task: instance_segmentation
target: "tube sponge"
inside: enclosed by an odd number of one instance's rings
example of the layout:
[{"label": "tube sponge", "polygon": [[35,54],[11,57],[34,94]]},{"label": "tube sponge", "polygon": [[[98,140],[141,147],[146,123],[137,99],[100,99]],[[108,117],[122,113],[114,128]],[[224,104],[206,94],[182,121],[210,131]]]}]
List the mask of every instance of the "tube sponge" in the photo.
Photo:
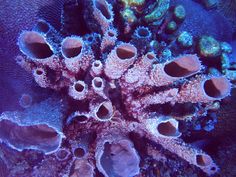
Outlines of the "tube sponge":
[{"label": "tube sponge", "polygon": [[98,100],[95,100],[90,103],[90,108],[91,112],[90,113],[93,118],[98,121],[104,122],[109,121],[113,118],[114,113],[114,109],[111,101],[109,100],[102,101]]},{"label": "tube sponge", "polygon": [[55,155],[57,159],[57,160],[62,161],[64,161],[68,159],[71,154],[71,153],[68,149],[64,148],[60,148],[56,153]]},{"label": "tube sponge", "polygon": [[32,99],[31,95],[27,94],[22,94],[19,100],[19,103],[21,107],[26,108],[30,107],[32,103]]},{"label": "tube sponge", "polygon": [[79,159],[81,160],[76,160],[75,163],[75,165],[73,173],[70,177],[94,177],[94,168],[88,161],[84,159]]},{"label": "tube sponge", "polygon": [[93,77],[98,76],[103,72],[103,65],[101,61],[99,60],[95,60],[92,64],[92,65],[90,73]]},{"label": "tube sponge", "polygon": [[176,98],[175,98],[178,94],[178,89],[176,88],[172,88],[168,89],[164,91],[162,91],[156,94],[155,93],[153,94],[147,95],[143,97],[140,99],[134,101],[134,103],[136,102],[140,104],[141,107],[139,108],[145,108],[153,104],[163,104],[168,102],[173,103],[177,102],[176,101]]},{"label": "tube sponge", "polygon": [[125,71],[132,65],[137,57],[137,51],[136,47],[128,43],[123,43],[119,45],[109,53],[108,57],[105,63],[105,70],[104,68],[105,73],[108,77],[112,79],[116,79],[120,78]]},{"label": "tube sponge", "polygon": [[102,39],[101,46],[100,48],[103,53],[105,50],[106,49],[110,47],[110,48],[114,47],[117,40],[118,33],[116,29],[114,28],[110,28],[107,30],[106,31]]},{"label": "tube sponge", "polygon": [[42,33],[35,31],[23,31],[20,35],[18,39],[18,45],[21,52],[27,56],[27,60],[29,63],[29,61],[33,63],[37,66],[45,65],[52,69],[56,69],[56,68],[60,67],[60,62],[59,58],[54,54],[56,54],[58,49],[58,45],[56,41],[52,41],[52,40]]},{"label": "tube sponge", "polygon": [[93,0],[93,15],[94,17],[97,21],[99,25],[100,25],[103,32],[104,33],[109,27],[112,23],[114,19],[113,17],[114,15],[112,10],[112,6],[105,0]]},{"label": "tube sponge", "polygon": [[80,71],[80,69],[85,70],[88,68],[90,63],[93,58],[93,54],[90,48],[86,45],[81,37],[77,36],[72,36],[64,38],[61,44],[61,52],[63,56],[65,59],[64,61],[67,68],[68,69],[71,71],[76,73]]},{"label": "tube sponge", "polygon": [[82,113],[78,111],[74,112],[67,118],[67,124],[69,124],[73,121],[76,120],[78,124],[79,123],[87,123],[90,117],[91,116],[87,113]]},{"label": "tube sponge", "polygon": [[134,38],[142,40],[141,39],[149,40],[151,37],[152,33],[151,32],[147,27],[146,27],[141,26],[137,27],[133,35],[133,39]]},{"label": "tube sponge", "polygon": [[57,48],[58,50],[59,45],[58,45],[60,42],[62,38],[59,32],[51,25],[46,21],[42,19],[39,19],[36,25],[34,26],[33,31],[39,32],[40,33],[44,35],[47,39],[49,41],[53,42],[54,46],[54,48]]},{"label": "tube sponge", "polygon": [[142,26],[140,26],[136,28],[132,37],[132,41],[131,43],[135,44],[135,46],[139,49],[137,50],[141,53],[145,53],[143,52],[146,51],[148,45],[149,47],[149,45],[152,35],[151,31],[146,27]]},{"label": "tube sponge", "polygon": [[47,154],[55,152],[59,148],[61,144],[62,139],[64,136],[62,130],[62,123],[63,113],[66,107],[64,102],[58,100],[54,98],[50,98],[38,104],[33,105],[29,108],[25,109],[25,111],[21,112],[4,112],[0,117],[0,141],[4,142],[14,149],[21,151],[25,149],[34,149],[42,151]]},{"label": "tube sponge", "polygon": [[73,85],[70,86],[68,94],[73,98],[76,100],[81,100],[85,99],[88,93],[88,87],[86,83],[84,81],[80,80],[75,82],[74,81]]},{"label": "tube sponge", "polygon": [[133,146],[132,142],[126,139],[122,139],[118,141],[111,141],[107,140],[103,142],[103,146],[98,150],[96,152],[96,163],[99,170],[105,177],[111,177],[109,176],[118,177],[132,177],[138,174],[139,174],[139,167],[140,159],[136,151]]},{"label": "tube sponge", "polygon": [[195,149],[189,145],[185,144],[184,142],[177,138],[177,137],[181,135],[178,131],[178,123],[175,119],[165,117],[167,118],[162,118],[158,120],[154,119],[151,119],[145,120],[144,124],[146,129],[150,130],[148,134],[146,135],[150,138],[155,139],[157,143],[160,143],[163,147],[171,152],[176,154],[180,157],[184,159],[191,164],[192,164],[198,167],[203,170],[203,171],[209,175],[216,173],[219,169],[211,157],[202,151],[197,149]]},{"label": "tube sponge", "polygon": [[95,93],[99,95],[105,99],[107,98],[105,91],[106,91],[105,86],[106,82],[105,84],[105,80],[100,77],[94,77],[92,81],[92,88]]},{"label": "tube sponge", "polygon": [[146,120],[145,124],[147,129],[155,136],[159,137],[168,138],[177,138],[182,135],[180,134],[178,126],[179,126],[178,121],[172,118],[168,117],[160,117],[157,119],[150,119]]},{"label": "tube sponge", "polygon": [[52,48],[46,40],[44,36],[41,34],[37,32],[33,31],[24,31],[20,36],[18,40],[18,44],[21,51],[23,53],[28,57],[35,59],[46,59],[52,56],[53,54],[53,50]]},{"label": "tube sponge", "polygon": [[214,77],[199,76],[194,80],[190,81],[181,87],[178,98],[178,102],[182,103],[185,102],[190,102],[194,103],[201,102],[205,103],[217,100],[220,100],[230,95],[231,85],[229,80],[225,77],[224,76]]},{"label": "tube sponge", "polygon": [[51,25],[49,23],[42,19],[38,20],[38,21],[34,28],[34,31],[36,31],[46,34],[50,31],[51,27]]},{"label": "tube sponge", "polygon": [[124,74],[124,78],[123,78],[125,82],[121,82],[123,83],[127,82],[125,83],[129,84],[131,89],[135,89],[135,88],[143,85],[143,83],[147,82],[148,79],[149,81],[149,76],[148,74],[150,69],[151,69],[154,62],[155,60],[156,62],[156,57],[155,53],[151,52],[149,52],[140,58],[138,60],[134,65],[132,68],[128,69],[128,71]]},{"label": "tube sponge", "polygon": [[50,81],[48,79],[46,70],[43,68],[35,68],[33,71],[33,75],[36,83],[41,87],[46,88],[50,86]]},{"label": "tube sponge", "polygon": [[168,62],[163,65],[164,64],[159,64],[155,65],[155,66],[151,73],[151,79],[154,84],[154,85],[159,86],[167,85],[173,83],[173,82],[182,78],[191,76],[199,72],[201,68],[201,64],[199,58],[195,55],[185,55],[176,58],[170,62]]}]

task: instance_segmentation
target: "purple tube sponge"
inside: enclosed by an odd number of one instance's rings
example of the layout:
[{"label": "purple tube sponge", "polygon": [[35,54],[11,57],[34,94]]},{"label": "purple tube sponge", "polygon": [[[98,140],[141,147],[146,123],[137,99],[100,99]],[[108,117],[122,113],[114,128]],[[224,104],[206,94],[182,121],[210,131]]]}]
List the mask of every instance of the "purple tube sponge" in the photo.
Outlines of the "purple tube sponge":
[{"label": "purple tube sponge", "polygon": [[150,41],[152,37],[152,34],[150,30],[149,29],[149,28],[142,26],[138,26],[140,27],[137,27],[133,34],[131,43],[133,43],[136,47],[137,45],[138,50],[141,50],[143,52],[146,50],[149,45]]},{"label": "purple tube sponge", "polygon": [[56,153],[55,155],[58,161],[64,161],[68,159],[71,154],[71,153],[68,149],[62,148],[60,148]]},{"label": "purple tube sponge", "polygon": [[11,147],[19,151],[26,149],[34,149],[42,151],[47,154],[54,152],[60,147],[62,139],[64,136],[62,132],[62,119],[63,111],[65,107],[62,102],[51,98],[38,104],[34,105],[22,112],[4,112],[0,117],[0,141],[5,143]]},{"label": "purple tube sponge", "polygon": [[69,177],[94,177],[94,168],[87,160],[81,159],[83,160],[79,159],[81,160],[77,160],[75,161],[75,165],[72,175]]},{"label": "purple tube sponge", "polygon": [[45,59],[49,58],[53,55],[53,51],[51,46],[50,45],[45,39],[43,35],[37,32],[31,31],[26,31],[22,33],[21,32],[18,43],[20,50],[28,57],[40,60],[41,59]]},{"label": "purple tube sponge", "polygon": [[135,149],[134,149],[133,145],[129,140],[125,139],[121,139],[120,141],[114,142],[104,141],[103,147],[97,151],[96,152],[96,160],[97,166],[100,172],[102,172],[105,177],[111,177],[109,176],[118,177],[132,177],[135,175],[139,174],[139,165],[140,159]]},{"label": "purple tube sponge", "polygon": [[32,99],[31,95],[27,94],[22,94],[19,100],[19,103],[21,107],[26,108],[30,107],[32,104]]}]

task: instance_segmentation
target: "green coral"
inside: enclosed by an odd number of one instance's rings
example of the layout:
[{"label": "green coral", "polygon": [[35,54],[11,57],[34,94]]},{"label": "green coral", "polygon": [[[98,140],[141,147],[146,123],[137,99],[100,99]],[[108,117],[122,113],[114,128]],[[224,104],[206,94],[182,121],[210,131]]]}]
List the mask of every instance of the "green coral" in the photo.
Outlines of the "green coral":
[{"label": "green coral", "polygon": [[183,21],[185,18],[186,17],[186,13],[185,8],[181,5],[179,5],[175,7],[174,11],[174,15],[175,19],[179,21]]},{"label": "green coral", "polygon": [[177,40],[182,47],[191,47],[193,44],[193,38],[191,34],[185,31],[184,31],[178,36]]},{"label": "green coral", "polygon": [[222,65],[222,70],[224,70],[230,68],[230,59],[229,57],[226,53],[222,53],[221,58],[221,65],[222,63],[221,67]]},{"label": "green coral", "polygon": [[167,30],[168,32],[172,32],[176,31],[177,27],[177,25],[175,21],[170,21],[167,26]]},{"label": "green coral", "polygon": [[137,20],[136,15],[135,17],[134,11],[129,8],[125,8],[121,13],[121,15],[125,21],[129,23],[130,24],[132,24],[136,22]]},{"label": "green coral", "polygon": [[157,4],[153,11],[145,16],[144,18],[146,22],[148,22],[161,21],[164,15],[165,15],[169,8],[170,2],[170,0],[157,0]]},{"label": "green coral", "polygon": [[232,51],[232,46],[230,44],[226,42],[222,42],[221,44],[221,48],[222,52],[229,53],[233,52]]},{"label": "green coral", "polygon": [[217,40],[210,36],[202,36],[199,42],[199,45],[200,55],[204,57],[216,57],[220,56],[221,52],[221,48],[220,44]]},{"label": "green coral", "polygon": [[234,70],[225,70],[225,73],[224,73],[229,80],[234,80],[235,82],[236,78],[236,71]]},{"label": "green coral", "polygon": [[208,73],[214,76],[220,76],[221,74],[219,70],[213,67],[211,67],[208,69]]},{"label": "green coral", "polygon": [[145,0],[121,0],[125,5],[126,7],[139,6],[143,5],[145,2]]}]

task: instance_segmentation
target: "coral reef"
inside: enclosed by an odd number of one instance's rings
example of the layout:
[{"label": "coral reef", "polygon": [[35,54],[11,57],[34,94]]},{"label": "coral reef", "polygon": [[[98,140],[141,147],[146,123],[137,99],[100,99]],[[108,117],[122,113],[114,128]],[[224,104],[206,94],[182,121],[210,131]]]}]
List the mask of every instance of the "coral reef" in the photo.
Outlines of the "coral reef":
[{"label": "coral reef", "polygon": [[[185,6],[172,4],[170,0],[155,0],[151,6],[152,1],[126,1],[92,0],[69,2],[64,5],[62,16],[62,27],[60,32],[46,21],[41,19],[37,23],[31,30],[28,29],[20,33],[17,44],[23,55],[16,57],[16,63],[32,75],[35,81],[40,86],[58,94],[36,104],[31,94],[23,94],[20,98],[19,103],[23,110],[3,112],[0,117],[0,139],[5,153],[10,146],[16,153],[24,153],[29,156],[35,153],[38,164],[24,160],[25,169],[10,171],[10,175],[43,176],[54,176],[89,177],[102,175],[106,177],[118,177],[151,176],[151,170],[142,163],[150,158],[155,160],[155,164],[166,163],[178,170],[181,166],[176,165],[173,159],[180,159],[182,165],[197,170],[201,170],[208,175],[214,175],[220,170],[212,157],[202,150],[185,142],[185,136],[190,136],[192,131],[203,129],[208,132],[212,131],[217,118],[215,113],[219,108],[220,102],[230,95],[232,85],[230,81],[235,80],[226,73],[231,69],[227,59],[232,50],[229,44],[197,31],[177,31],[182,26],[189,25],[185,23],[189,12],[185,10]],[[0,165],[3,164],[3,171],[18,160],[14,159],[5,164],[1,160],[8,158],[0,153]],[[86,27],[78,27],[75,21],[79,19]],[[217,60],[219,67],[211,64],[210,60]],[[73,16],[81,8],[78,18]],[[171,172],[170,176],[175,176],[175,172]],[[30,169],[31,164],[35,164],[34,168]]]}]

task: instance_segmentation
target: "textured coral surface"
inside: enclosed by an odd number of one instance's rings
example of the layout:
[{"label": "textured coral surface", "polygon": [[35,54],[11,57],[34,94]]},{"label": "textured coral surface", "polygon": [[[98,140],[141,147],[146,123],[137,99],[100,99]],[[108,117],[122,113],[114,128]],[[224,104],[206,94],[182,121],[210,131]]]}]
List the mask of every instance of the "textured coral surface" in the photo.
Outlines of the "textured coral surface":
[{"label": "textured coral surface", "polygon": [[[33,8],[15,3],[1,2],[0,6],[7,5],[6,11],[22,10],[19,20],[26,19],[25,11],[35,23],[32,27],[25,25],[27,21],[18,26],[19,35],[16,43],[21,53],[15,57],[15,61],[22,69],[14,72],[16,76],[11,79],[3,79],[2,98],[0,111],[6,110],[4,103],[18,98],[18,103],[13,102],[8,111],[2,112],[0,116],[0,176],[6,176],[59,177],[63,176],[78,177],[116,177],[191,176],[225,176],[234,176],[235,170],[230,171],[232,163],[222,170],[223,165],[220,158],[227,159],[225,151],[219,148],[229,148],[230,152],[235,153],[235,146],[225,143],[218,144],[218,151],[213,147],[218,136],[224,139],[222,131],[227,126],[230,133],[223,132],[229,136],[234,132],[233,124],[235,120],[234,112],[229,116],[229,108],[232,101],[230,95],[235,82],[235,70],[231,61],[232,47],[226,41],[230,41],[233,33],[229,23],[218,11],[210,12],[195,2],[162,0],[132,1],[89,0],[87,1],[62,1],[42,4],[40,15],[38,1]],[[61,27],[56,23],[55,18],[47,15],[52,7],[59,17],[58,8],[61,12]],[[4,94],[9,86],[16,91],[8,100]],[[212,26],[212,21],[219,16],[220,32]],[[9,69],[0,67],[6,77],[12,77],[12,73],[8,76]],[[8,27],[12,25],[15,13],[6,23]],[[18,105],[19,109],[13,112],[14,104]],[[208,20],[201,21],[210,13]],[[215,128],[217,119],[221,124]],[[9,38],[9,31],[3,40]],[[39,20],[34,14],[39,13]],[[7,56],[2,51],[0,56]],[[232,125],[227,125],[230,119]],[[56,4],[54,9],[51,4]],[[186,8],[190,4],[194,6]],[[32,9],[32,13],[26,10]],[[227,34],[224,29],[229,30]],[[11,50],[15,52],[14,46]],[[46,10],[48,4],[50,8]]]}]

